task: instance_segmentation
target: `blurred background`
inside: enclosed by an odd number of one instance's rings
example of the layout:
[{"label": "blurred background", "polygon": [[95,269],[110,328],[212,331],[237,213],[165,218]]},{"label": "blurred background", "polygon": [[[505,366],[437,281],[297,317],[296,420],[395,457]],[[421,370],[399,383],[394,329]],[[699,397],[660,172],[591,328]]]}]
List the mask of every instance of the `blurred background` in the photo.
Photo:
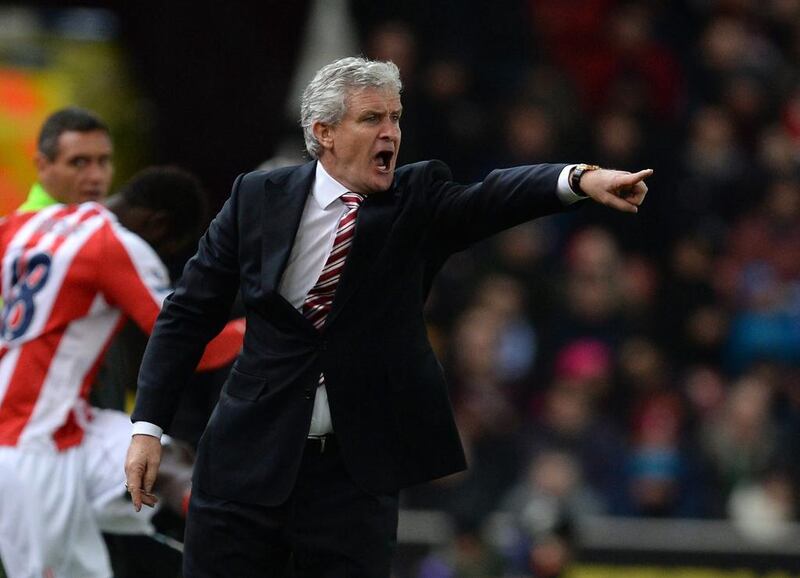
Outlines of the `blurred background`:
[{"label": "blurred background", "polygon": [[592,206],[518,227],[452,258],[437,281],[427,307],[430,335],[452,384],[451,395],[470,462],[470,471],[404,493],[396,578],[718,576],[800,576],[799,494],[800,443],[800,0],[411,0],[389,3],[354,0],[269,0],[258,2],[61,2],[56,4],[0,2],[0,216],[19,206],[35,177],[32,161],[40,123],[53,109],[73,103],[97,111],[110,125],[115,147],[116,185],[147,164],[174,163],[200,176],[214,210],[220,207],[239,172],[305,161],[298,120],[299,93],[318,67],[338,57],[359,53],[398,64],[404,81],[401,162],[442,158],[461,182],[479,181],[491,168],[543,162],[587,162],[624,170],[655,169],[646,203],[635,217]]}]

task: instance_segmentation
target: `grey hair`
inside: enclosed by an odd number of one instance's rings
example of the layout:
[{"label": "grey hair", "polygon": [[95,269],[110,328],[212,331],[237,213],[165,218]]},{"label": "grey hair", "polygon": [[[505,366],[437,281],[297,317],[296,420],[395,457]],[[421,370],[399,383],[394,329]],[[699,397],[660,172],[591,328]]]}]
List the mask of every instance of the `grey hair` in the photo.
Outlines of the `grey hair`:
[{"label": "grey hair", "polygon": [[307,151],[312,159],[318,159],[321,147],[313,132],[312,127],[315,122],[319,122],[334,125],[341,121],[346,112],[347,100],[352,91],[363,88],[383,88],[395,91],[399,94],[402,89],[399,71],[396,65],[390,61],[385,62],[369,60],[362,57],[347,57],[333,62],[321,68],[302,94],[300,123],[302,127]]}]

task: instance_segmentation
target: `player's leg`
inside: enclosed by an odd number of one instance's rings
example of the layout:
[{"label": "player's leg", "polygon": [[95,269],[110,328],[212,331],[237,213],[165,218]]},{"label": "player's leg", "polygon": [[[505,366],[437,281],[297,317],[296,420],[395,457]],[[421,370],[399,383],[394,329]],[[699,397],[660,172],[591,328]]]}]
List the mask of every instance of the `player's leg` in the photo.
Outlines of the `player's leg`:
[{"label": "player's leg", "polygon": [[23,451],[16,448],[0,448],[0,460],[2,472],[0,476],[0,553],[9,578],[48,577],[56,578],[76,576],[91,578],[109,578],[112,574],[107,552],[88,503],[82,481],[83,466],[78,449],[74,448],[61,452],[45,449],[38,451]]},{"label": "player's leg", "polygon": [[11,578],[35,576],[43,576],[45,570],[44,555],[42,551],[40,537],[43,533],[36,497],[29,490],[18,474],[18,458],[16,448],[0,448],[0,555],[7,574]]}]

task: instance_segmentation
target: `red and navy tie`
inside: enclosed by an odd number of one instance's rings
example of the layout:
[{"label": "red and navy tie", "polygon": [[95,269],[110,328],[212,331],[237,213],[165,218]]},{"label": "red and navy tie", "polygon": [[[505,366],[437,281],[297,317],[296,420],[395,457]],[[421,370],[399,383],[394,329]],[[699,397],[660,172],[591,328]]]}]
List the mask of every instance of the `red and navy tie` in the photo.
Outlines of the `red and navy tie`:
[{"label": "red and navy tie", "polygon": [[303,313],[319,331],[323,327],[331,308],[338,283],[345,264],[346,259],[353,241],[358,210],[361,203],[365,198],[361,194],[347,192],[340,197],[348,208],[339,221],[331,252],[314,287],[310,290],[303,304]]}]

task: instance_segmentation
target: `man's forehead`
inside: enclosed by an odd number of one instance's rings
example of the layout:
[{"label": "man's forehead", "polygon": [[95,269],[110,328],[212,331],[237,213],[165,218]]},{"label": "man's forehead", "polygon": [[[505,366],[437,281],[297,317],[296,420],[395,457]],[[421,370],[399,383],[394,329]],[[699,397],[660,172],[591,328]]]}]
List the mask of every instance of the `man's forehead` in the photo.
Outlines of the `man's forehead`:
[{"label": "man's forehead", "polygon": [[84,154],[91,155],[96,155],[111,154],[112,150],[112,145],[109,135],[104,131],[98,130],[84,132],[76,131],[66,131],[61,134],[58,139],[58,156],[66,155],[71,156]]},{"label": "man's forehead", "polygon": [[383,108],[388,107],[392,109],[397,109],[402,108],[400,94],[395,90],[391,88],[371,87],[351,89],[348,95],[347,102],[349,108],[355,110],[359,110],[375,108]]}]

